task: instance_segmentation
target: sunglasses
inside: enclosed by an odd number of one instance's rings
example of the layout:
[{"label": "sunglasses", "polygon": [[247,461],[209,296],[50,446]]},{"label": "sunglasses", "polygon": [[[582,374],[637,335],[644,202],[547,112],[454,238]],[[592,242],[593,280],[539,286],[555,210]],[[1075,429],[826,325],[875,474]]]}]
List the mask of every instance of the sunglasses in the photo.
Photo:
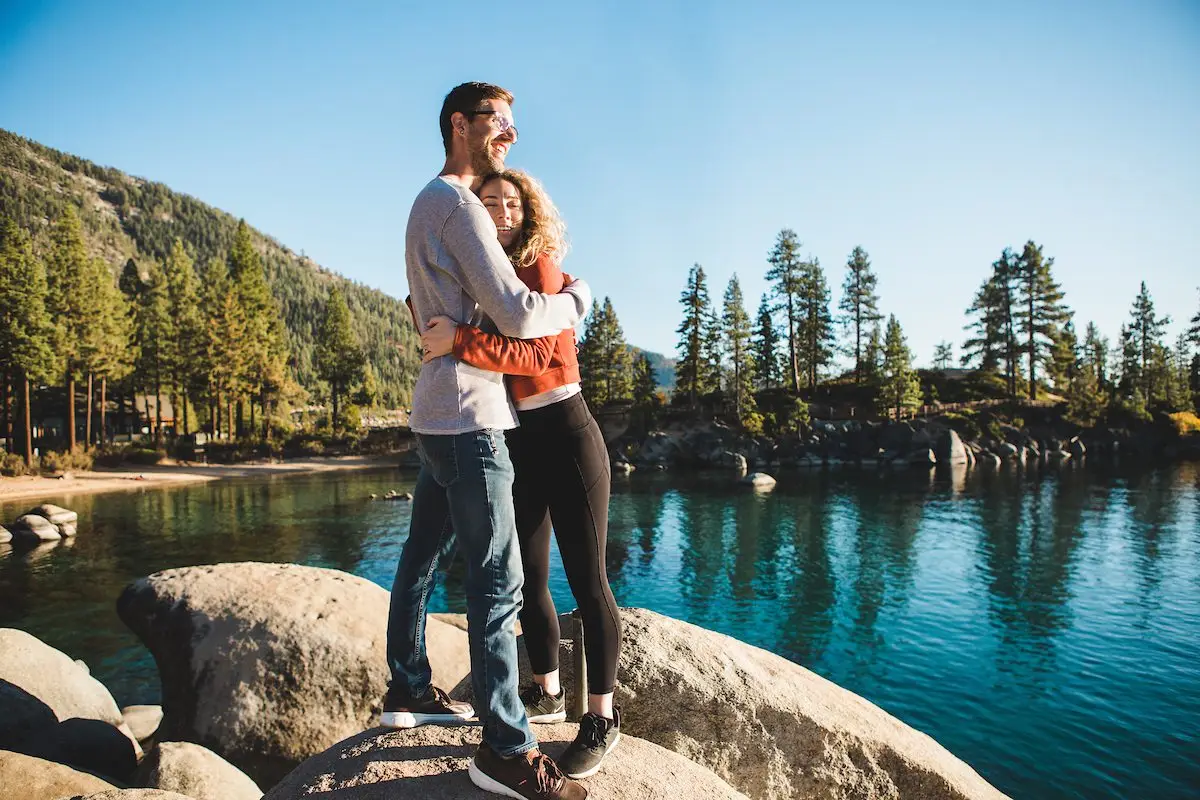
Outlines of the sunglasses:
[{"label": "sunglasses", "polygon": [[480,115],[490,115],[499,133],[510,133],[513,144],[517,139],[518,131],[511,119],[502,112],[497,110],[486,109],[468,112],[468,116],[472,117]]}]

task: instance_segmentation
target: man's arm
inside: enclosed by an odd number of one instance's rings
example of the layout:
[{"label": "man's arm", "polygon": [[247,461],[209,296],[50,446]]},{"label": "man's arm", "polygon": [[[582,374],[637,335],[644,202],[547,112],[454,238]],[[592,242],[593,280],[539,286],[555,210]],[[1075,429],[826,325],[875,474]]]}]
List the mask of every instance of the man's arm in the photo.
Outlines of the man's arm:
[{"label": "man's arm", "polygon": [[574,327],[586,314],[591,304],[591,291],[581,279],[563,288],[563,293],[549,295],[530,291],[516,275],[494,233],[494,227],[483,206],[464,202],[453,212],[443,228],[442,236],[443,244],[460,266],[462,285],[504,335],[524,339],[532,339],[555,334],[561,330]]}]

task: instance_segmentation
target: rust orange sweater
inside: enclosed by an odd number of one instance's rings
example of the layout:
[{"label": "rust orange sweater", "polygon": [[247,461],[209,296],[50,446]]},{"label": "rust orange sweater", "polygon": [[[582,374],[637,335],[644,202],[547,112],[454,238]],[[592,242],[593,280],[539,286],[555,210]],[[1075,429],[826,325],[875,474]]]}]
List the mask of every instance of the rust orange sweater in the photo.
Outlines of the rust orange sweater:
[{"label": "rust orange sweater", "polygon": [[[453,357],[479,368],[504,373],[513,400],[521,400],[564,385],[580,381],[574,329],[565,329],[556,335],[527,340],[483,332],[478,327],[459,325],[456,331],[453,349]],[[516,269],[517,276],[533,291],[557,294],[569,280],[550,256],[542,253],[532,266]]]}]

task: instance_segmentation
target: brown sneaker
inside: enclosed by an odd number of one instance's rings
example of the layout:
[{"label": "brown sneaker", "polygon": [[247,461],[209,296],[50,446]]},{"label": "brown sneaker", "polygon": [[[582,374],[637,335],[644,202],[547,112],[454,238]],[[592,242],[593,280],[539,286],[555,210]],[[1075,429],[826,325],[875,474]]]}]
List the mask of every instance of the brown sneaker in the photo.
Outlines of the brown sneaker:
[{"label": "brown sneaker", "polygon": [[413,699],[399,696],[389,691],[384,700],[380,721],[381,726],[396,728],[411,728],[426,724],[454,725],[463,724],[474,716],[473,707],[467,703],[452,701],[444,691],[431,685],[422,697]]},{"label": "brown sneaker", "polygon": [[500,757],[485,743],[480,745],[469,767],[469,774],[473,783],[482,790],[521,800],[584,800],[588,795],[587,790],[581,785],[565,777],[553,760],[535,748],[527,752],[507,759]]}]

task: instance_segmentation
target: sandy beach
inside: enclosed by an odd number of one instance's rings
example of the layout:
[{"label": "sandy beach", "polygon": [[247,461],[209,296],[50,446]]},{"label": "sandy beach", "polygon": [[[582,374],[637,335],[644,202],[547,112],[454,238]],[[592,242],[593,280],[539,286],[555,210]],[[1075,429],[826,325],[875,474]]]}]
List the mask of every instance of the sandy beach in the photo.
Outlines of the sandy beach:
[{"label": "sandy beach", "polygon": [[222,479],[390,467],[398,466],[400,454],[349,456],[228,465],[166,463],[153,466],[104,469],[71,473],[64,477],[21,476],[0,478],[0,503],[62,495],[135,490],[204,482]]}]

